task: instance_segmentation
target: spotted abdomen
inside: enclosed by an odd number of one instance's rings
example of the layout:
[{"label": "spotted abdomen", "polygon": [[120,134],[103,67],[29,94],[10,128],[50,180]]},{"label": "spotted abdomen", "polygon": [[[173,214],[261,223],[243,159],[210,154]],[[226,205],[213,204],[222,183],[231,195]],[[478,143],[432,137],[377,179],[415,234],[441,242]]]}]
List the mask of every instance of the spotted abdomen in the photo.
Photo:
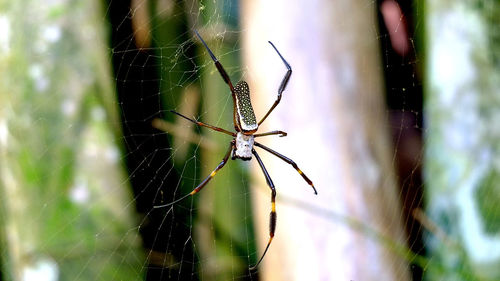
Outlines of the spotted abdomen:
[{"label": "spotted abdomen", "polygon": [[234,86],[236,97],[236,112],[237,116],[236,117],[239,123],[241,129],[245,132],[254,132],[257,130],[258,126],[251,102],[250,97],[250,92],[248,84],[244,81],[240,81]]}]

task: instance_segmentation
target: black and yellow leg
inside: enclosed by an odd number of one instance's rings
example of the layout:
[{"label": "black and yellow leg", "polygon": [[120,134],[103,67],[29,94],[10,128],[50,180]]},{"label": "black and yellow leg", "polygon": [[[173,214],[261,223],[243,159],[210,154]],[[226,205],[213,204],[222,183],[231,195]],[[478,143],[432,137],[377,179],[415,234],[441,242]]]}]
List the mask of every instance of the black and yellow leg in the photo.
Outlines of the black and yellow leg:
[{"label": "black and yellow leg", "polygon": [[266,181],[271,190],[271,209],[269,227],[269,239],[266,247],[261,257],[255,266],[249,268],[252,270],[258,267],[261,262],[266,254],[273,239],[275,233],[277,217],[276,212],[276,203],[275,205],[276,197],[276,190],[271,178],[264,165],[261,159],[255,150],[253,148],[252,152],[256,158],[261,168],[264,175],[265,175]]},{"label": "black and yellow leg", "polygon": [[302,172],[294,161],[287,157],[263,145],[259,143],[255,142],[254,145],[263,149],[281,159],[292,166],[303,178],[313,189],[315,194],[317,195],[317,192],[311,180]]},{"label": "black and yellow leg", "polygon": [[197,193],[215,176],[220,169],[222,169],[227,162],[235,144],[234,140],[232,141],[231,141],[230,145],[223,159],[213,171],[194,189],[191,192],[176,200],[167,204],[160,205],[156,206],[153,207],[155,208],[161,208],[170,206],[184,199]]}]

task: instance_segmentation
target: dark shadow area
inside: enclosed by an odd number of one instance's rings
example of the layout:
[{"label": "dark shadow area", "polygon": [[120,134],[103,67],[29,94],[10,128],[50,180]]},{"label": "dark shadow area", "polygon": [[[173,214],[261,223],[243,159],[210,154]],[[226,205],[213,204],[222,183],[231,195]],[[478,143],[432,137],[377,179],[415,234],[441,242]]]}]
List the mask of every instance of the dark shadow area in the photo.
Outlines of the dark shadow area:
[{"label": "dark shadow area", "polygon": [[[424,255],[425,253],[422,237],[422,225],[414,218],[413,211],[423,208],[423,192],[421,168],[423,153],[423,146],[422,137],[423,127],[422,111],[423,97],[421,79],[418,70],[419,58],[415,48],[414,40],[415,36],[415,25],[413,16],[415,5],[413,1],[378,0],[378,4],[380,39],[383,66],[386,89],[386,102],[389,109],[389,120],[394,149],[395,168],[400,188],[400,198],[403,209],[404,222],[408,237],[407,244],[414,253]],[[412,264],[411,269],[413,280],[422,280],[423,269]]]},{"label": "dark shadow area", "polygon": [[151,49],[141,51],[135,46],[131,24],[131,16],[130,1],[109,1],[107,14],[111,30],[111,48],[112,62],[116,85],[117,97],[121,113],[126,165],[135,200],[137,210],[140,216],[139,230],[143,243],[147,260],[145,267],[145,280],[198,280],[197,269],[197,260],[191,240],[191,200],[178,204],[173,208],[153,209],[153,205],[174,201],[174,192],[179,184],[180,178],[171,161],[170,145],[167,135],[151,126],[154,118],[163,118],[163,112],[160,91],[159,59]]}]

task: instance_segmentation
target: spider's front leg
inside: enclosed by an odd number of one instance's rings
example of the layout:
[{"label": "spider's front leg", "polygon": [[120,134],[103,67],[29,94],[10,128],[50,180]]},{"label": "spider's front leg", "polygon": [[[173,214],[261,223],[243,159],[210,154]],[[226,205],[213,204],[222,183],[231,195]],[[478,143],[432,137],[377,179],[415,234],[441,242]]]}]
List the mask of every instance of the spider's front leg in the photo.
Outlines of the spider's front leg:
[{"label": "spider's front leg", "polygon": [[262,170],[262,171],[266,178],[266,181],[271,190],[271,203],[272,205],[270,214],[269,235],[270,236],[266,247],[261,257],[255,266],[249,268],[252,270],[258,267],[261,262],[266,254],[273,239],[275,233],[277,217],[275,204],[276,198],[276,190],[271,178],[266,169],[260,157],[254,149],[251,150],[257,160]]},{"label": "spider's front leg", "polygon": [[216,67],[224,81],[229,87],[233,95],[234,95],[234,88],[228,74],[227,73],[222,65],[215,56],[206,43],[200,35],[196,29],[194,31],[197,36],[200,40],[208,52]]},{"label": "spider's front leg", "polygon": [[282,60],[285,65],[287,69],[287,71],[282,81],[278,90],[278,95],[276,100],[269,110],[268,111],[264,116],[258,123],[258,125],[259,125],[264,122],[264,121],[279,103],[281,99],[282,94],[286,87],[290,78],[292,73],[292,69],[290,65],[288,63],[283,57],[271,41],[268,41],[275,50]]}]

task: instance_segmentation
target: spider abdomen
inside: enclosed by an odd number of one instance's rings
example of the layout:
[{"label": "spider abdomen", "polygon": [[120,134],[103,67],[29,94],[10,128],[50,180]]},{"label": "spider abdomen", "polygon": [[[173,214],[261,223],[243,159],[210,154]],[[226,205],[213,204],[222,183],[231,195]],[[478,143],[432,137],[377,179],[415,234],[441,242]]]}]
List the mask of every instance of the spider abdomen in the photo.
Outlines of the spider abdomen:
[{"label": "spider abdomen", "polygon": [[235,139],[235,148],[233,152],[233,159],[235,158],[239,158],[243,160],[251,160],[252,156],[252,152],[254,143],[254,136],[252,135],[244,135],[243,133],[239,132],[238,132]]},{"label": "spider abdomen", "polygon": [[245,132],[254,132],[257,130],[258,126],[251,102],[250,97],[250,92],[248,84],[244,81],[240,81],[234,86],[236,101],[236,109],[237,119],[239,123],[241,129]]}]

